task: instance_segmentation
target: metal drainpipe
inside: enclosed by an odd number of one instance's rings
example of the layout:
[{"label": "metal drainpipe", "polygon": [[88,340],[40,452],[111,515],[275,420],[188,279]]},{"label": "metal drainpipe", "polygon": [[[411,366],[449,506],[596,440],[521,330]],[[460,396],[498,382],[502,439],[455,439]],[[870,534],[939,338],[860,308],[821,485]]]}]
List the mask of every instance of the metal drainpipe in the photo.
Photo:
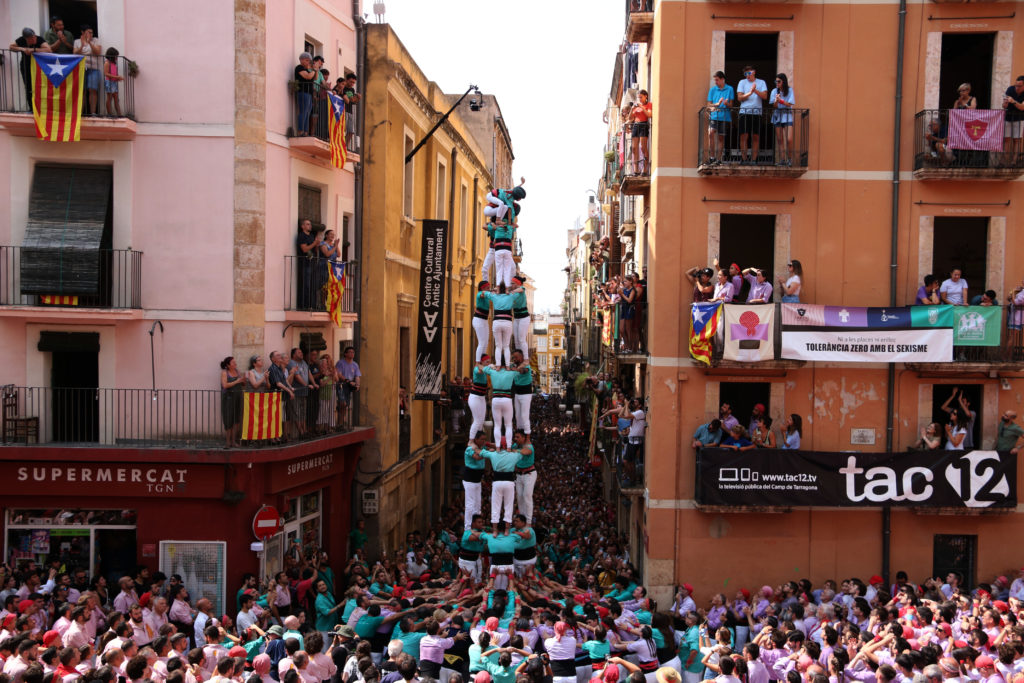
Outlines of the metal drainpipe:
[{"label": "metal drainpipe", "polygon": [[[890,306],[897,306],[898,244],[900,174],[900,156],[903,76],[907,5],[906,0],[901,0],[898,13],[898,39],[896,69],[892,186],[891,213],[890,272]],[[896,375],[894,363],[889,363],[887,375],[887,402],[886,451],[892,452],[894,445],[894,431],[895,387]],[[882,510],[882,574],[887,586],[889,583],[891,556],[891,507],[887,505]]]},{"label": "metal drainpipe", "polygon": [[[365,125],[364,104],[356,107],[356,132],[360,140],[360,163],[355,165],[354,200],[354,251],[359,263],[358,284],[355,291],[353,304],[356,312],[356,320],[353,326],[353,342],[357,357],[361,358],[361,342],[362,294],[364,278],[367,270],[364,266],[362,237],[363,233],[363,180],[364,166],[362,160],[366,154],[364,129]],[[366,93],[366,70],[365,66],[366,36],[365,22],[361,15],[360,0],[352,0],[352,14],[356,29],[357,47],[357,78],[363,85],[364,96]],[[361,510],[357,490],[360,486],[357,476],[353,481],[350,493],[350,516],[353,526],[359,517]],[[360,417],[360,401],[356,400],[353,404],[352,424],[357,424]]]},{"label": "metal drainpipe", "polygon": [[446,314],[449,327],[452,333],[447,340],[446,349],[446,362],[447,380],[451,379],[451,356],[452,338],[455,328],[452,312],[455,286],[452,280],[453,266],[453,225],[455,190],[455,171],[457,156],[457,148],[453,146],[450,159],[449,182],[449,196],[447,217],[449,222],[447,251],[448,253],[447,276],[449,292],[447,298]]}]

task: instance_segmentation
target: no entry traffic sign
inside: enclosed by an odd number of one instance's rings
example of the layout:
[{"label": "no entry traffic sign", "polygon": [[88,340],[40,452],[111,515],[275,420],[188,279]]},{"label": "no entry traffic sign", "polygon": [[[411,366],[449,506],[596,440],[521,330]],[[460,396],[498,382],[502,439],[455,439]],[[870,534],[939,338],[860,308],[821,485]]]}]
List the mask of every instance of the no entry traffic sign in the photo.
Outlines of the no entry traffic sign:
[{"label": "no entry traffic sign", "polygon": [[273,536],[282,530],[282,521],[278,512],[275,507],[264,505],[254,516],[252,528],[256,538],[262,541]]}]

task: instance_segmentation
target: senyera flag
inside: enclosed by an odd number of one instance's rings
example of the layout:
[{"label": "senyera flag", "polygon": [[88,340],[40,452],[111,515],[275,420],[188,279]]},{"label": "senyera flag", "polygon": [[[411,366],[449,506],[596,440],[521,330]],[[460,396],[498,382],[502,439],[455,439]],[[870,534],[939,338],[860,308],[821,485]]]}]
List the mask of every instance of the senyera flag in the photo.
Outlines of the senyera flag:
[{"label": "senyera flag", "polygon": [[948,146],[952,149],[1002,152],[1005,111],[1001,110],[961,109],[954,109],[949,111],[948,128]]},{"label": "senyera flag", "polygon": [[82,104],[85,81],[85,62],[83,56],[51,53],[33,53],[31,71],[33,113],[36,125],[38,138],[53,141],[80,141],[80,135]]},{"label": "senyera flag", "polygon": [[328,261],[328,272],[329,276],[327,284],[327,293],[326,299],[327,305],[327,309],[333,322],[340,327],[341,326],[342,296],[346,287],[345,262]]},{"label": "senyera flag", "polygon": [[346,120],[345,103],[343,99],[328,90],[327,95],[329,103],[329,133],[332,164],[337,168],[343,168],[347,159],[347,152],[345,138]]},{"label": "senyera flag", "polygon": [[244,393],[242,431],[241,440],[255,441],[280,438],[282,434],[282,399],[281,392],[270,392],[266,393]]}]

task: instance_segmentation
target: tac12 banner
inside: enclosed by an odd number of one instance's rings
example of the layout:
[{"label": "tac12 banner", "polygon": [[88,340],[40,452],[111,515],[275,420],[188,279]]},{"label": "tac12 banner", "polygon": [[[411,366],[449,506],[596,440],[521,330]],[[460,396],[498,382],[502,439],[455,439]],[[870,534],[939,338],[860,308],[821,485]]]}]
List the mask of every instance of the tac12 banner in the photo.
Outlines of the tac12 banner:
[{"label": "tac12 banner", "polygon": [[970,451],[873,452],[869,453],[758,449],[743,452],[713,447],[698,450],[696,496],[698,504],[719,506],[826,507],[857,507],[894,506],[984,509],[1016,507],[1017,456],[1006,452],[974,450]]},{"label": "tac12 banner", "polygon": [[752,305],[726,304],[725,308],[725,331],[723,357],[728,360],[748,362],[770,361],[774,359],[774,316],[775,306],[771,304]]},{"label": "tac12 banner", "polygon": [[419,310],[417,318],[417,336],[414,398],[421,400],[439,400],[442,387],[442,360],[445,318],[444,311],[449,225],[448,220],[423,220],[419,297]]}]

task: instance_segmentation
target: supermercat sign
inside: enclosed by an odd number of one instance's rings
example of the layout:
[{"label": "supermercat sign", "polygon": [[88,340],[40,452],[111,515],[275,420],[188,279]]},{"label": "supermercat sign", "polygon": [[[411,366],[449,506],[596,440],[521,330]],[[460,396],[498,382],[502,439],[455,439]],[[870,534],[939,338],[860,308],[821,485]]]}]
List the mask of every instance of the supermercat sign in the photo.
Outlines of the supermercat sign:
[{"label": "supermercat sign", "polygon": [[719,506],[834,507],[896,506],[979,509],[1014,507],[1016,503],[1017,456],[1008,453],[982,450],[881,453],[848,453],[763,449],[742,452],[715,448],[700,449],[697,458],[697,500],[698,504]]}]

